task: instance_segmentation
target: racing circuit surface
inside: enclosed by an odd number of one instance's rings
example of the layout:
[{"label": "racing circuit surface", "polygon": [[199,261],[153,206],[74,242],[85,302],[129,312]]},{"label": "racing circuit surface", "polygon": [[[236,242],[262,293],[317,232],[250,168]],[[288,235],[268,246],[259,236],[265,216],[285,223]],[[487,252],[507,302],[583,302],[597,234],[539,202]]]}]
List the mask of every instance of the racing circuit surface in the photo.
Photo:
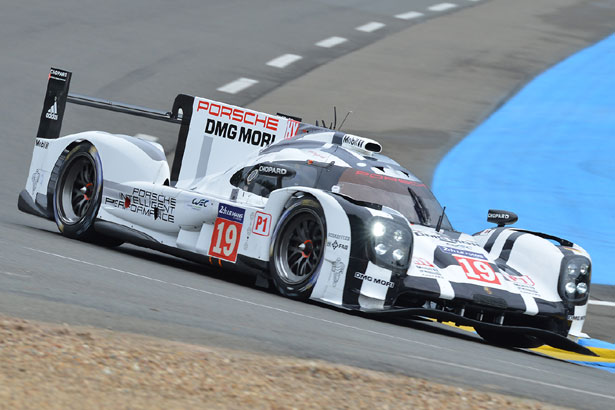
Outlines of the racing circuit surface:
[{"label": "racing circuit surface", "polygon": [[[353,1],[249,2],[204,3],[188,0],[179,4],[140,1],[112,4],[69,2],[23,2],[4,9],[0,21],[2,63],[0,111],[4,144],[0,155],[2,171],[0,206],[0,312],[16,316],[54,322],[91,325],[195,343],[314,358],[539,399],[556,404],[586,408],[612,407],[614,375],[528,353],[489,346],[472,334],[431,323],[386,323],[312,304],[298,303],[250,286],[251,282],[178,259],[130,246],[111,250],[62,238],[53,223],[17,212],[16,199],[25,182],[49,67],[53,65],[73,71],[72,91],[167,110],[177,92],[184,92],[273,112],[280,111],[303,116],[306,120],[331,119],[331,106],[355,111],[346,130],[381,140],[394,157],[427,180],[440,158],[511,93],[552,64],[608,35],[615,20],[615,11],[610,1],[555,0],[510,2],[506,0],[475,2],[456,0],[449,3],[428,0],[367,2]],[[168,151],[173,148],[176,127],[83,108],[68,107],[63,132],[97,129],[131,134],[142,133],[157,136]],[[593,325],[607,331],[614,328],[612,310]]]}]

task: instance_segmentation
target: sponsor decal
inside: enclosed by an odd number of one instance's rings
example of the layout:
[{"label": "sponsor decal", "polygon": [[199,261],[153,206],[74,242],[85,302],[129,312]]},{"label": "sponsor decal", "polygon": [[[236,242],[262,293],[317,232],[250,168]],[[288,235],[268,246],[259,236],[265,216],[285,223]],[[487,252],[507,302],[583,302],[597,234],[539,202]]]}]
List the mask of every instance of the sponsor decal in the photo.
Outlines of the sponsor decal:
[{"label": "sponsor decal", "polygon": [[321,153],[317,151],[313,150],[307,150],[307,154],[308,152],[310,155],[324,160],[328,158],[328,155],[324,155]]},{"label": "sponsor decal", "polygon": [[512,282],[515,287],[520,293],[537,297],[541,295],[535,288],[535,283],[529,276],[525,275],[518,276],[510,274],[505,272],[500,272],[505,281]]},{"label": "sponsor decal", "polygon": [[341,259],[341,258],[338,257],[332,264],[331,272],[332,274],[333,280],[332,287],[336,287],[342,274],[345,272],[345,266]]},{"label": "sponsor decal", "polygon": [[41,169],[36,169],[32,175],[31,177],[32,187],[31,195],[34,196],[34,195],[38,190],[39,186],[42,185],[43,178],[45,173],[45,171]]},{"label": "sponsor decal", "polygon": [[207,199],[195,198],[193,198],[191,202],[192,205],[199,208],[204,208],[210,205],[211,203],[211,201]]},{"label": "sponsor decal", "polygon": [[62,81],[66,81],[68,77],[68,73],[63,71],[57,70],[52,68],[50,71],[49,75],[49,79],[59,80]]},{"label": "sponsor decal", "polygon": [[407,185],[419,187],[426,187],[426,185],[420,182],[416,181],[409,180],[378,174],[371,173],[364,171],[356,170],[354,175],[362,175],[370,178],[371,179],[396,182]]},{"label": "sponsor decal", "polygon": [[448,243],[457,247],[464,247],[462,246],[471,247],[475,246],[479,248],[479,244],[475,241],[471,240],[457,239],[453,239],[441,234],[435,233],[429,233],[416,230],[413,232],[415,236],[420,237],[428,237],[442,241]]},{"label": "sponsor decal", "polygon": [[272,215],[258,211],[257,210],[255,217],[255,221],[253,227],[252,232],[258,235],[265,236],[269,236],[270,232],[270,228],[272,219]]},{"label": "sponsor decal", "polygon": [[586,316],[582,316],[568,315],[567,318],[567,320],[571,321],[574,320],[585,320]]},{"label": "sponsor decal", "polygon": [[[335,250],[339,248],[344,250],[348,250],[349,246],[350,236],[333,233],[328,233],[328,238],[327,242],[326,246],[331,248]],[[330,240],[333,239],[333,241]]]},{"label": "sponsor decal", "polygon": [[354,136],[347,134],[345,134],[342,139],[343,144],[349,145],[354,147],[363,148],[364,143],[365,145],[365,140],[359,137]]},{"label": "sponsor decal", "polygon": [[157,220],[159,219],[164,222],[174,223],[174,214],[176,206],[176,198],[137,188],[134,188],[131,194],[119,193],[119,199],[105,197],[105,204],[118,208],[126,209],[134,213],[152,217]]},{"label": "sponsor decal", "polygon": [[186,207],[187,207],[193,210],[199,211],[213,205],[213,203],[211,200],[202,198],[193,198],[188,202],[186,202]]},{"label": "sponsor decal", "polygon": [[336,240],[332,242],[331,241],[327,241],[327,247],[330,247],[334,249],[335,250],[339,248],[344,250],[348,250],[350,245],[342,243]]},{"label": "sponsor decal", "polygon": [[337,234],[335,233],[328,233],[328,237],[331,238],[346,241],[350,241],[350,236]]},{"label": "sponsor decal", "polygon": [[453,255],[454,257],[462,268],[467,278],[471,280],[500,285],[501,283],[493,269],[489,263],[483,260],[462,256]]},{"label": "sponsor decal", "polygon": [[418,276],[436,279],[444,278],[436,266],[427,260],[416,256],[413,260],[413,264],[420,274]]},{"label": "sponsor decal", "polygon": [[249,174],[246,179],[246,181],[249,185],[258,175],[258,171],[257,169],[253,169]]},{"label": "sponsor decal", "polygon": [[48,149],[49,143],[49,141],[46,141],[42,139],[37,138],[35,142],[35,146],[44,149]]},{"label": "sponsor decal", "polygon": [[363,273],[357,272],[355,272],[354,277],[359,280],[366,281],[376,284],[388,287],[392,289],[396,285],[392,282],[370,276]]},{"label": "sponsor decal", "polygon": [[453,255],[458,255],[476,259],[488,260],[487,259],[483,254],[476,252],[470,251],[463,249],[458,249],[446,246],[438,246],[439,249],[445,253]]},{"label": "sponsor decal", "polygon": [[298,130],[299,126],[300,123],[298,121],[289,119],[287,123],[287,126],[285,132],[284,139],[290,139],[295,136]]},{"label": "sponsor decal", "polygon": [[224,138],[251,145],[264,147],[275,142],[275,134],[252,129],[247,127],[239,126],[225,122],[208,119],[205,128],[204,133]]},{"label": "sponsor decal", "polygon": [[245,214],[245,210],[241,208],[221,203],[218,206],[218,216],[215,222],[209,250],[209,255],[214,257],[234,263],[236,262],[241,233]]},{"label": "sponsor decal", "polygon": [[494,219],[494,218],[507,220],[510,219],[511,216],[509,214],[501,213],[488,213],[488,218]]},{"label": "sponsor decal", "polygon": [[46,118],[50,120],[57,121],[59,117],[58,116],[57,97],[54,97],[54,102],[48,110],[46,114],[45,115]]},{"label": "sponsor decal", "polygon": [[278,130],[279,119],[275,117],[266,114],[231,106],[228,106],[222,103],[199,100],[197,107],[197,112],[202,111],[206,111],[210,116],[217,117],[221,119],[225,118],[230,121],[242,124],[251,125],[261,125],[265,128],[274,132]]},{"label": "sponsor decal", "polygon": [[289,170],[283,167],[271,165],[259,165],[258,170],[258,172],[265,175],[280,176],[284,176],[288,174]]}]

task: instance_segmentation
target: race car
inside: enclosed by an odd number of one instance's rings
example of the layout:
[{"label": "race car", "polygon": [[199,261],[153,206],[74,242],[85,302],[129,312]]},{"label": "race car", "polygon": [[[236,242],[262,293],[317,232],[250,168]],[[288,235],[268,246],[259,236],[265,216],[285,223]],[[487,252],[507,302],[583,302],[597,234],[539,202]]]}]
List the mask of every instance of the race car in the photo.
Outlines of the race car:
[{"label": "race car", "polygon": [[[63,236],[114,246],[125,241],[227,269],[254,274],[256,286],[271,286],[289,298],[315,301],[362,312],[411,318],[422,317],[472,326],[487,342],[514,347],[534,347],[544,344],[592,355],[568,336],[580,336],[587,308],[591,273],[591,258],[578,244],[546,234],[506,226],[517,221],[515,213],[490,209],[487,220],[497,225],[472,235],[455,231],[439,203],[426,185],[405,168],[381,153],[382,146],[375,140],[341,132],[335,126],[311,125],[289,115],[273,115],[204,98],[178,94],[170,113],[68,93],[72,73],[52,67],[26,186],[19,196],[18,207],[22,211],[55,221]],[[89,131],[59,137],[67,101],[179,124],[179,135],[171,168],[161,144],[126,135]]]}]

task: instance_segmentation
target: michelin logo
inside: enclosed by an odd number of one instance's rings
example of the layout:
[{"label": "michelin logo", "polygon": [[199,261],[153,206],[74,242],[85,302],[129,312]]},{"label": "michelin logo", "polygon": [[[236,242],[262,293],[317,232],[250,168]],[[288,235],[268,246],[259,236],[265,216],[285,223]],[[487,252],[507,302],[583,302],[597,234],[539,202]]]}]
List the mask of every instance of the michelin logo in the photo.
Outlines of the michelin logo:
[{"label": "michelin logo", "polygon": [[50,107],[45,116],[48,119],[56,121],[58,120],[58,112],[57,101],[57,97],[54,97],[54,102],[52,106]]}]

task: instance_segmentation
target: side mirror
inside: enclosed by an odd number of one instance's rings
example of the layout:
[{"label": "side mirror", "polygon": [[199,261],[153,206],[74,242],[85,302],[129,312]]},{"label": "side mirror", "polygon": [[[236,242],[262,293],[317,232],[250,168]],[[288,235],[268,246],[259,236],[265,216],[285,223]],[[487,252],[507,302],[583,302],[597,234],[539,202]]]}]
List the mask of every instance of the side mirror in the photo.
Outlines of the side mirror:
[{"label": "side mirror", "polygon": [[490,209],[488,212],[488,216],[487,221],[490,223],[495,223],[498,227],[502,227],[506,225],[516,223],[519,217],[514,213],[509,211],[499,210]]}]

